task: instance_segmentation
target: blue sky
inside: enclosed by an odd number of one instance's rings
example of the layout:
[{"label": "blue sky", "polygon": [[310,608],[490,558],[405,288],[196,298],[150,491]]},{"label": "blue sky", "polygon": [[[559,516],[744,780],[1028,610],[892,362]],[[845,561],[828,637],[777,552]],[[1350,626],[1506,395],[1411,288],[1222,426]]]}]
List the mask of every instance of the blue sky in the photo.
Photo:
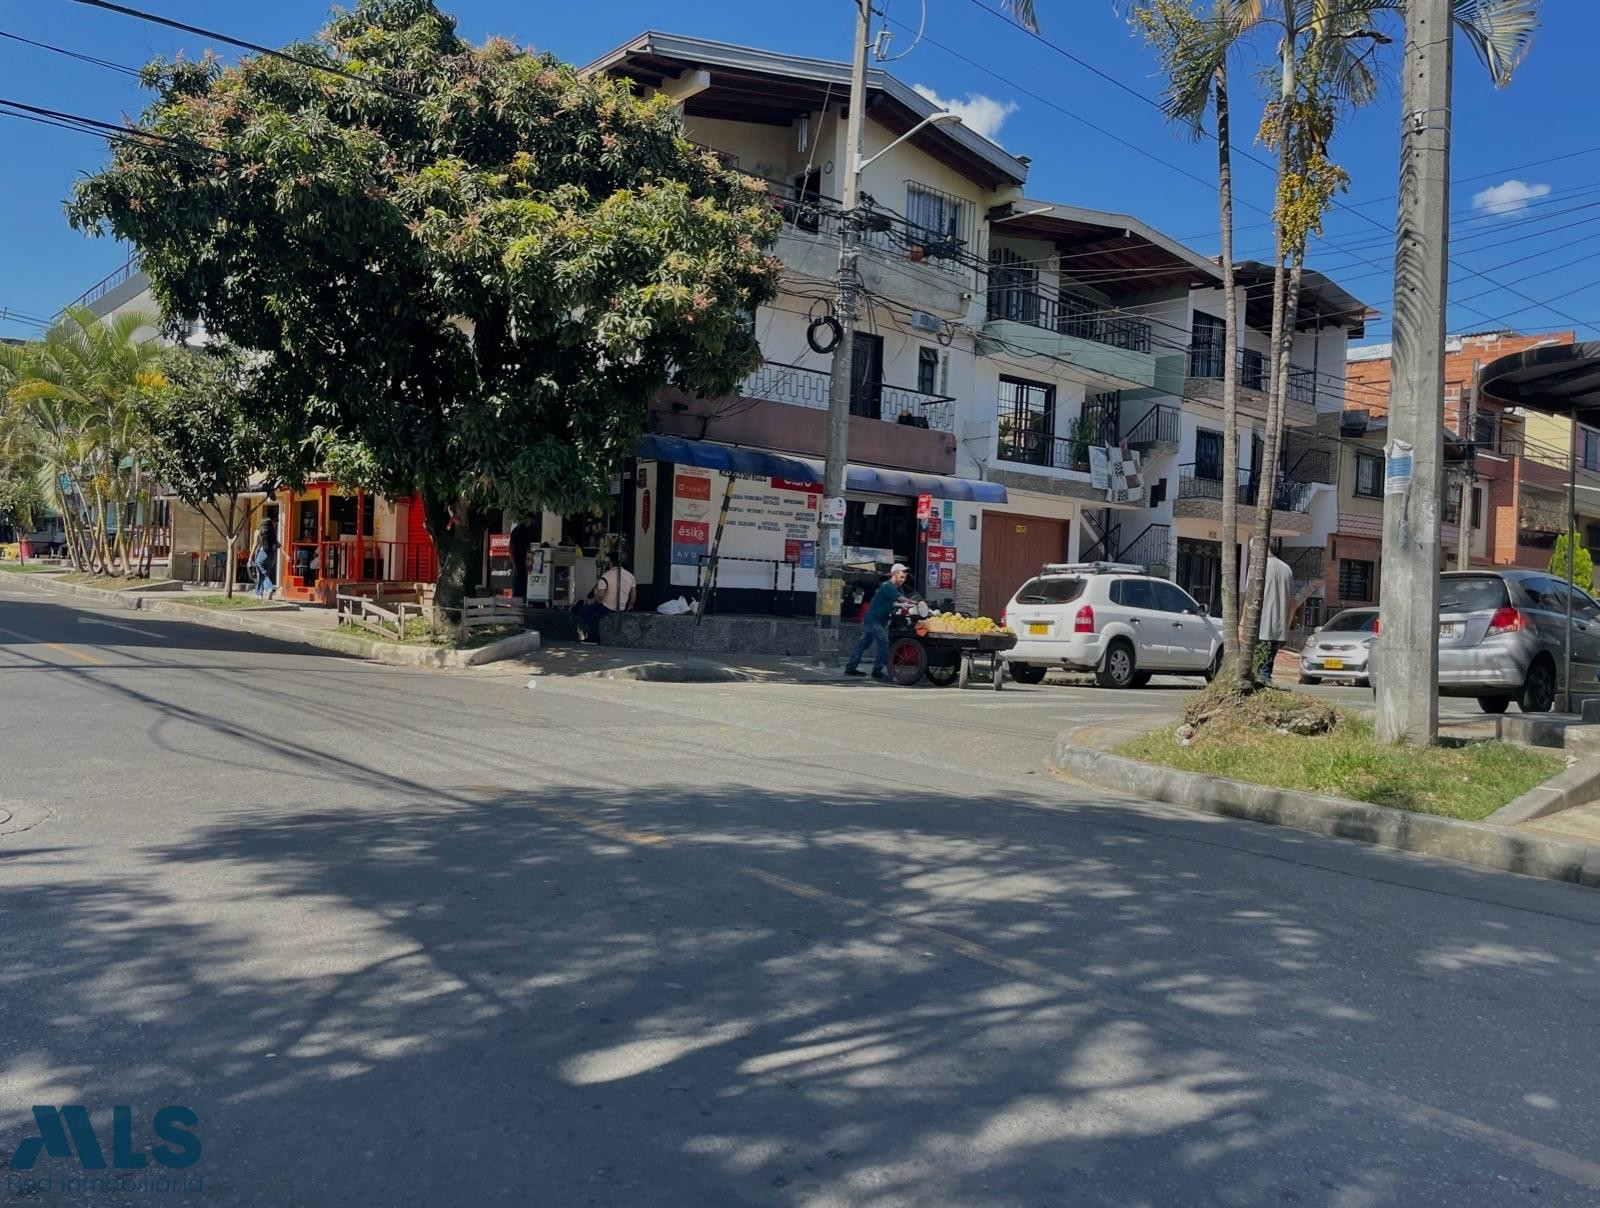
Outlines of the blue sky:
[{"label": "blue sky", "polygon": [[[1531,331],[1578,327],[1579,338],[1600,339],[1600,136],[1595,116],[1593,47],[1600,41],[1600,12],[1591,0],[1544,0],[1544,27],[1512,87],[1496,92],[1464,44],[1456,43],[1454,241],[1449,327],[1454,331],[1509,326]],[[1173,133],[1155,108],[983,10],[998,0],[927,0],[926,38],[890,70],[965,108],[975,125],[989,124],[1003,146],[1033,159],[1030,196],[1131,213],[1211,254],[1217,245],[1214,148]],[[473,41],[497,33],[583,63],[649,27],[842,60],[849,51],[852,5],[828,0],[805,8],[730,0],[529,4],[526,0],[455,0],[447,6]],[[46,318],[122,263],[122,249],[69,230],[61,211],[74,179],[106,161],[105,145],[92,137],[9,118],[0,123],[9,171],[0,195],[0,308]],[[1370,338],[1388,339],[1398,130],[1397,44],[1390,49],[1387,85],[1376,104],[1346,120],[1334,152],[1353,180],[1311,262],[1386,315],[1368,328]],[[200,52],[205,40],[62,0],[37,0],[0,9],[0,30],[136,67],[157,53]],[[136,79],[0,38],[0,97],[112,121],[143,107]],[[1149,97],[1159,93],[1152,60],[1106,1],[1038,0],[1046,37],[1123,85]],[[329,11],[322,0],[252,0],[227,6],[201,0],[135,0],[133,6],[272,46],[315,31]],[[1238,164],[1237,255],[1270,258],[1271,173],[1241,158]],[[907,51],[921,13],[921,0],[887,0],[893,54]],[[0,335],[29,336],[37,327],[0,318]],[[1254,114],[1235,118],[1240,141],[1254,129]],[[1233,91],[1252,90],[1242,70]],[[1241,147],[1265,161],[1261,148]]]}]

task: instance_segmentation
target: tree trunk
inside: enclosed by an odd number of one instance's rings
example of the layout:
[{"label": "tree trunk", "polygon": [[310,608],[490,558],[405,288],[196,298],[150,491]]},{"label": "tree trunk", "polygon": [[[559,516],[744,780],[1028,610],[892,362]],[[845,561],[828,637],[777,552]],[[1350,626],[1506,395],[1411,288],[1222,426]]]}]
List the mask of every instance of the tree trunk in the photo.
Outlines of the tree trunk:
[{"label": "tree trunk", "polygon": [[422,497],[426,525],[436,550],[437,576],[434,606],[437,624],[458,624],[461,618],[462,601],[474,593],[478,585],[479,566],[483,540],[490,524],[487,510],[459,499],[448,500],[423,490]]},{"label": "tree trunk", "polygon": [[1217,122],[1219,201],[1221,228],[1220,264],[1224,296],[1223,441],[1222,521],[1221,526],[1222,625],[1225,655],[1222,681],[1236,691],[1242,690],[1249,666],[1243,655],[1245,644],[1239,641],[1238,544],[1238,469],[1239,465],[1237,367],[1239,341],[1238,314],[1233,256],[1233,206],[1230,131],[1231,112],[1227,87],[1226,61],[1216,72],[1215,103]]}]

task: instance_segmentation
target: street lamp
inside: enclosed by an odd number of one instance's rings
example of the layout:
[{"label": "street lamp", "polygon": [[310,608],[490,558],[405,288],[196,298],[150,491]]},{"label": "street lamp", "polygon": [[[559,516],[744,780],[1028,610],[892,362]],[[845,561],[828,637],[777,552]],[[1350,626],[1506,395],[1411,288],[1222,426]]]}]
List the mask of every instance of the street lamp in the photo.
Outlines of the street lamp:
[{"label": "street lamp", "polygon": [[962,122],[960,114],[947,111],[941,111],[926,117],[872,156],[864,159],[857,156],[853,171],[857,176],[874,162],[930,125],[942,125]]}]

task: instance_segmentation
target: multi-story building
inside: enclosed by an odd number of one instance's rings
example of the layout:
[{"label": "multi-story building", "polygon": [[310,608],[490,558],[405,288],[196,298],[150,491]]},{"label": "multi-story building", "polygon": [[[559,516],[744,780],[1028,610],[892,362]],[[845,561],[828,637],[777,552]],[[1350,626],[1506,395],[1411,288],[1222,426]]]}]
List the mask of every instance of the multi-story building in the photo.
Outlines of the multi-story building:
[{"label": "multi-story building", "polygon": [[[1443,565],[1461,565],[1463,499],[1466,507],[1466,565],[1542,567],[1548,563],[1552,545],[1567,525],[1570,430],[1568,424],[1475,396],[1476,371],[1501,357],[1540,347],[1573,344],[1574,332],[1524,334],[1499,331],[1450,336],[1446,344],[1443,413],[1448,445],[1441,540]],[[1329,535],[1329,558],[1372,566],[1371,575],[1341,575],[1346,587],[1369,587],[1366,599],[1330,592],[1330,602],[1369,603],[1377,599],[1382,516],[1381,478],[1392,375],[1392,346],[1383,344],[1349,350],[1350,413],[1345,421],[1346,439],[1357,445],[1346,452],[1337,529]],[[1600,471],[1600,433],[1580,432],[1580,455],[1587,451]],[[1597,518],[1593,544],[1600,545],[1600,496],[1591,501],[1592,492],[1580,492],[1589,515]]]},{"label": "multi-story building", "polygon": [[[1024,195],[1028,163],[958,125],[934,125],[878,155],[935,109],[885,71],[868,77],[863,268],[866,307],[854,361],[846,558],[865,567],[894,558],[912,563],[918,588],[992,614],[1041,562],[1075,557],[1133,561],[1175,576],[1202,599],[1216,603],[1220,563],[1222,300],[1217,264],[1129,215],[1091,211]],[[666,392],[651,408],[653,441],[646,441],[635,482],[635,569],[660,595],[696,583],[711,535],[711,502],[727,479],[670,461],[701,442],[817,460],[824,450],[829,358],[809,346],[807,327],[831,297],[838,252],[848,65],[647,32],[591,65],[678,100],[686,134],[743,171],[767,179],[786,220],[777,250],[784,267],[781,297],[754,317],[768,361],[732,400],[698,400]],[[1320,412],[1342,409],[1346,340],[1361,333],[1368,308],[1310,271],[1296,324],[1288,424],[1310,430]],[[743,564],[719,565],[718,584],[745,583],[744,603],[758,609],[790,580],[780,561],[817,535],[775,474],[728,529]],[[1241,499],[1253,504],[1260,478],[1270,324],[1270,266],[1240,265]],[[1310,504],[1332,481],[1331,458],[1288,443],[1273,529],[1291,539],[1311,534]],[[1109,490],[1096,450],[1138,455],[1141,488],[1129,497]],[[936,496],[927,530],[918,529],[913,496],[923,490]],[[816,581],[801,573],[798,611]]]}]

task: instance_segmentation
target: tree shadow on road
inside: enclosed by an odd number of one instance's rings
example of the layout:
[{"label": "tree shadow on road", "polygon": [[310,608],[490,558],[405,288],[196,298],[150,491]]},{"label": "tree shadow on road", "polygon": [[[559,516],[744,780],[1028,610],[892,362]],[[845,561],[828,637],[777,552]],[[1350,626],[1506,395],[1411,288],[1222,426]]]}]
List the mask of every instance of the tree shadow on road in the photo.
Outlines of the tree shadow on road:
[{"label": "tree shadow on road", "polygon": [[[1252,882],[1229,878],[1232,824],[1088,804],[1024,811],[1008,796],[930,795],[910,803],[859,791],[562,787],[529,794],[491,785],[433,789],[391,781],[387,798],[220,819],[153,848],[116,881],[74,878],[71,851],[36,849],[0,865],[0,998],[11,1021],[0,1045],[0,1151],[27,1130],[27,1103],[83,1102],[104,1119],[113,1104],[189,1104],[200,1114],[206,1203],[741,1204],[1504,1204],[1508,1188],[1540,1188],[1543,1203],[1592,1203],[1600,1177],[1584,1160],[1595,1119],[1583,1064],[1559,1037],[1600,990],[1595,954],[1561,947],[1574,922],[1473,898],[1483,875],[1443,869],[1429,888],[1347,877],[1368,900],[1337,911],[1338,876],[1294,860],[1291,838]],[[1419,928],[1404,910],[1439,892],[1450,896]],[[1523,1033],[1485,1024],[1498,1011],[1521,1020]]]}]

